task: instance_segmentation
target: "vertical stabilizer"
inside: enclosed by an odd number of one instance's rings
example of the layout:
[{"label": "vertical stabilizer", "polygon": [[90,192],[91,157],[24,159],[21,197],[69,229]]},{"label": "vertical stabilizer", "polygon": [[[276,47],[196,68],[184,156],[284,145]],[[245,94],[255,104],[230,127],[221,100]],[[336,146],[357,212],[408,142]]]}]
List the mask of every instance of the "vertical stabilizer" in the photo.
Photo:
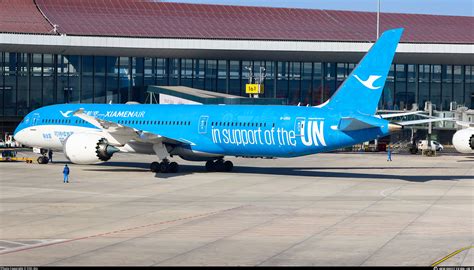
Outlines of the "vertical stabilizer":
[{"label": "vertical stabilizer", "polygon": [[389,30],[384,32],[359,63],[344,82],[338,89],[324,107],[333,110],[366,114],[371,115],[375,114],[385,83],[395,52],[403,31],[403,28]]}]

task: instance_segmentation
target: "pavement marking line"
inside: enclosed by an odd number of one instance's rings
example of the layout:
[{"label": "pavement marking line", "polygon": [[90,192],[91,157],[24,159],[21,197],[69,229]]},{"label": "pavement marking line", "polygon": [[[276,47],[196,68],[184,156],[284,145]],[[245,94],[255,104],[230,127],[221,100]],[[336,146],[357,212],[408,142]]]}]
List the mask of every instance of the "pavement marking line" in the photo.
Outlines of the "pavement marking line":
[{"label": "pavement marking line", "polygon": [[0,242],[4,242],[16,245],[25,246],[29,245],[27,244],[25,244],[20,242],[10,241],[2,239],[0,239]]},{"label": "pavement marking line", "polygon": [[54,242],[41,243],[36,245],[29,246],[16,248],[11,250],[0,251],[0,256],[12,253],[16,253],[22,251],[45,247],[54,245],[59,244],[72,242],[104,236],[122,232],[129,231],[141,228],[154,226],[166,224],[184,220],[196,218],[201,217],[209,216],[229,211],[241,208],[248,206],[249,205],[242,205],[236,207],[220,210],[212,212],[180,218],[172,220],[165,221],[129,228],[103,233],[88,236],[62,240]]},{"label": "pavement marking line", "polygon": [[[31,249],[39,247],[63,242],[69,239],[56,239],[52,240],[41,240],[41,243],[31,244],[30,245],[26,244],[25,244],[22,246],[10,248],[0,248],[0,255],[9,253],[13,253],[22,250]],[[0,240],[3,241],[5,240]]]},{"label": "pavement marking line", "polygon": [[462,252],[463,251],[473,248],[474,248],[474,246],[469,246],[462,248],[455,251],[446,256],[439,260],[431,264],[431,267],[434,267],[447,260]]}]

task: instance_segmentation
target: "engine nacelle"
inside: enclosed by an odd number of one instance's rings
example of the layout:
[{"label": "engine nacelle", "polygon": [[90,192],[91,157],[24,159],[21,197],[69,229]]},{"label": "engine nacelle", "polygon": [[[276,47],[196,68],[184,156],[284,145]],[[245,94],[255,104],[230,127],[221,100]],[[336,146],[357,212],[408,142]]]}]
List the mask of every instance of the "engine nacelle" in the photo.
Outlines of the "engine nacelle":
[{"label": "engine nacelle", "polygon": [[99,134],[89,133],[76,133],[69,136],[65,142],[63,148],[65,156],[72,162],[78,164],[93,164],[106,161],[110,159],[114,153],[119,151],[115,146],[109,145],[107,141],[104,137]]},{"label": "engine nacelle", "polygon": [[474,153],[474,129],[472,128],[468,128],[457,131],[454,135],[452,141],[455,148],[458,152],[465,153]]}]

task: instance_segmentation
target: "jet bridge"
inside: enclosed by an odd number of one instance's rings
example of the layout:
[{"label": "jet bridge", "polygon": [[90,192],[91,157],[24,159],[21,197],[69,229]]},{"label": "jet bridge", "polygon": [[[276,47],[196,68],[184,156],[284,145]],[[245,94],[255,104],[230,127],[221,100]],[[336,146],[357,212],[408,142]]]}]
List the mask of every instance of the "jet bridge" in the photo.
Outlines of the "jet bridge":
[{"label": "jet bridge", "polygon": [[223,93],[209,91],[183,86],[148,86],[147,91],[147,97],[145,103],[162,104],[207,104],[250,105],[287,105],[287,99],[281,98],[253,98],[231,95]]}]

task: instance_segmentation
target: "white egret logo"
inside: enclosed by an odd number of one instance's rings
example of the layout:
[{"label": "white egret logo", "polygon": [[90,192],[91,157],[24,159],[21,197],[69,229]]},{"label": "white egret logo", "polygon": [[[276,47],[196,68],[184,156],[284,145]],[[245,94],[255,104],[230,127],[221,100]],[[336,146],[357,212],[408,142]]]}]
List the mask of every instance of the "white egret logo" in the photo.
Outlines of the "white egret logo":
[{"label": "white egret logo", "polygon": [[377,87],[372,84],[377,80],[383,76],[374,75],[370,75],[366,81],[362,80],[358,75],[354,75],[355,78],[362,84],[366,87],[373,90],[379,89],[382,87],[380,86]]},{"label": "white egret logo", "polygon": [[63,117],[67,118],[71,116],[69,115],[74,111],[65,111],[67,112],[60,111],[60,112],[63,116]]}]

